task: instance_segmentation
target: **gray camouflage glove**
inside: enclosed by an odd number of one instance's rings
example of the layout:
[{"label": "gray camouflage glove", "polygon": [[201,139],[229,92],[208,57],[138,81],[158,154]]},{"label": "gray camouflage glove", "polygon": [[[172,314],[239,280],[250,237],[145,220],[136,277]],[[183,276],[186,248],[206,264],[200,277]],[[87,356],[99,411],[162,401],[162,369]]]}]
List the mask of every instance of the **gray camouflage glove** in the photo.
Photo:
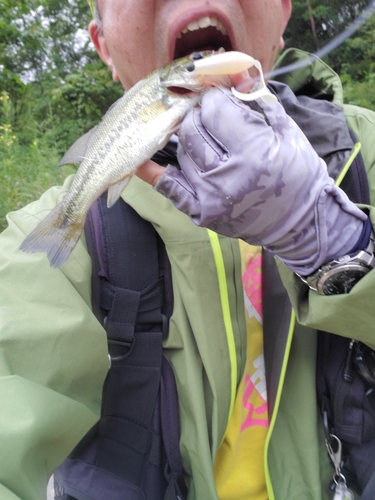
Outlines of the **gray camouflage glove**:
[{"label": "gray camouflage glove", "polygon": [[187,214],[196,224],[230,237],[241,238],[251,244],[261,245],[278,256],[288,267],[302,275],[307,275],[332,258],[344,255],[352,249],[360,237],[366,215],[351,202],[343,191],[334,185],[327,172],[325,163],[319,158],[302,132],[279,103],[266,104],[259,100],[250,108],[232,95],[230,91],[217,88],[205,93],[202,98],[201,108],[194,108],[182,122],[179,134],[178,158],[182,171],[169,165],[155,188],[170,199],[176,207]]}]

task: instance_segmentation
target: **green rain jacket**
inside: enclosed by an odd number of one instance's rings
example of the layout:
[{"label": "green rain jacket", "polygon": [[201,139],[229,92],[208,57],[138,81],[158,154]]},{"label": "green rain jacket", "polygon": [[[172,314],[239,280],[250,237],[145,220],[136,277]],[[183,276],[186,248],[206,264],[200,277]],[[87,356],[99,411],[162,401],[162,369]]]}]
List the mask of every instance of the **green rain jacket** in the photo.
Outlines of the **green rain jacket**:
[{"label": "green rain jacket", "polygon": [[[72,181],[70,176],[63,186],[50,189],[36,202],[8,216],[9,225],[0,238],[0,500],[39,500],[44,499],[47,479],[99,418],[102,385],[108,369],[106,334],[91,311],[90,300],[91,264],[83,236],[66,263],[59,270],[51,269],[45,254],[26,254],[17,250],[23,239],[63,197]],[[145,219],[151,222],[164,240],[172,268],[174,295],[174,310],[170,323],[170,333],[165,345],[165,353],[173,366],[178,387],[181,423],[181,452],[191,500],[217,499],[212,467],[225,432],[245,363],[246,341],[240,256],[238,242],[197,227],[167,200],[137,178],[133,178],[122,197]],[[280,500],[328,500],[333,494],[326,489],[332,476],[316,404],[315,379],[316,328],[359,339],[375,348],[374,313],[375,270],[365,276],[348,295],[323,297],[311,291],[292,273],[280,264],[280,273],[294,308],[283,296],[279,274],[274,271],[265,269],[264,324],[265,336],[264,343],[268,383],[270,422],[264,457],[269,498]],[[375,151],[373,140],[375,113],[352,106],[344,106],[348,123],[362,144],[362,153],[369,175],[372,201],[375,205]],[[295,92],[307,81],[332,96],[336,104],[343,106],[340,80],[323,62],[317,60],[283,78]],[[290,51],[284,55],[284,64],[306,56],[301,51]],[[375,209],[370,208],[371,221],[375,221]]]}]

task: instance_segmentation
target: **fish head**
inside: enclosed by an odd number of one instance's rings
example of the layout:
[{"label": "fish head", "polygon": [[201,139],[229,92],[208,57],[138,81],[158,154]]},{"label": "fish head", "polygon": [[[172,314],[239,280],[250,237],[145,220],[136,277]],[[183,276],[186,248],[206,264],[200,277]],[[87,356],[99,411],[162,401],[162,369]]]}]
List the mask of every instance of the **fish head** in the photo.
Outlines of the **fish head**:
[{"label": "fish head", "polygon": [[210,87],[221,86],[229,88],[232,84],[230,77],[227,75],[210,75],[198,74],[193,71],[193,67],[194,61],[215,55],[224,51],[224,49],[219,49],[219,51],[213,51],[209,50],[196,52],[176,60],[159,70],[159,84],[167,93],[176,94],[202,93]]}]

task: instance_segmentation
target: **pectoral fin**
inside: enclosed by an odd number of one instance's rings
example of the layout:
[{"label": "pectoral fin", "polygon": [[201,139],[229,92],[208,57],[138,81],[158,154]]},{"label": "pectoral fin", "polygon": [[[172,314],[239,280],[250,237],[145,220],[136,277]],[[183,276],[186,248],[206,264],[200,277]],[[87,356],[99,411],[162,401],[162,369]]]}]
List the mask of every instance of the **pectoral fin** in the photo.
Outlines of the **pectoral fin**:
[{"label": "pectoral fin", "polygon": [[117,183],[112,185],[108,188],[107,199],[107,206],[108,208],[112,207],[117,200],[118,200],[121,195],[123,191],[130,181],[132,176],[130,175],[129,175]]}]

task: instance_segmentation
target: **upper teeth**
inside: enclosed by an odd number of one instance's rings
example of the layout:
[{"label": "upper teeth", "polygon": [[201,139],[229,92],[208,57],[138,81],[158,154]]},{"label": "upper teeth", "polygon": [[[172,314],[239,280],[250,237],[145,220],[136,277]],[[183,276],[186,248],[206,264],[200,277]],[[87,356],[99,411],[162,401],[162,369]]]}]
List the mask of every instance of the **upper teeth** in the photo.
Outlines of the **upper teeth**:
[{"label": "upper teeth", "polygon": [[185,27],[179,35],[179,39],[181,37],[182,33],[186,33],[189,31],[194,31],[211,26],[212,26],[219,30],[223,35],[227,35],[227,31],[224,26],[216,17],[211,17],[207,16],[205,17],[199,19],[199,20],[191,22]]}]

